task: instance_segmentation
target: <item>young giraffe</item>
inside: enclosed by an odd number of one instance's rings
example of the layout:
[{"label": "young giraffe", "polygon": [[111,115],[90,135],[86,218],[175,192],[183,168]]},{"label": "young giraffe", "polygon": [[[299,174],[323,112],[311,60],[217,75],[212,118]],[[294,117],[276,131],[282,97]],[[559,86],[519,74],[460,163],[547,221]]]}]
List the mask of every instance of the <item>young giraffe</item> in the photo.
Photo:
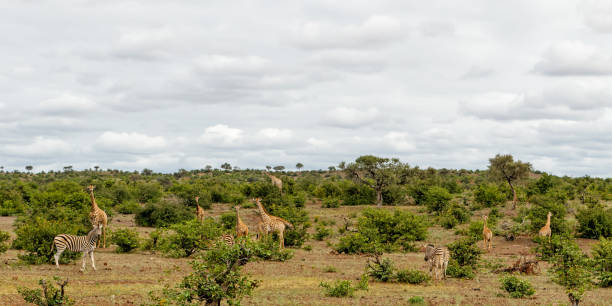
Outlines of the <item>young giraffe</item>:
[{"label": "young giraffe", "polygon": [[256,228],[256,239],[259,240],[266,234],[265,226],[263,222],[261,221],[257,223]]},{"label": "young giraffe", "polygon": [[273,184],[278,188],[281,193],[282,193],[282,180],[278,178],[270,173],[266,171],[263,172],[271,179]]},{"label": "young giraffe", "polygon": [[547,221],[544,227],[542,227],[539,231],[539,236],[546,237],[550,238],[548,239],[550,240],[552,232],[551,229],[550,225],[552,213],[550,212],[548,212],[547,217]]},{"label": "young giraffe", "polygon": [[264,229],[264,235],[266,235],[273,232],[277,232],[279,237],[279,245],[281,249],[284,248],[284,232],[286,227],[293,228],[293,225],[289,222],[279,217],[273,216],[268,214],[261,203],[259,198],[256,198],[255,201],[258,207],[259,211],[262,221]]},{"label": "young giraffe", "polygon": [[[487,226],[487,222],[488,216],[486,215],[483,216],[484,221],[483,226],[483,231],[484,247],[485,249],[490,250],[492,247],[492,232]],[[488,245],[487,247],[487,243],[488,241]]]},{"label": "young giraffe", "polygon": [[246,224],[241,220],[239,213],[239,206],[235,206],[237,222],[236,223],[236,238],[239,238],[243,236],[247,237],[248,235],[248,228]]},{"label": "young giraffe", "polygon": [[204,210],[199,205],[199,196],[197,196],[195,197],[196,203],[196,216],[199,222],[202,223],[204,219]]},{"label": "young giraffe", "polygon": [[[96,186],[90,185],[88,187],[92,204],[92,208],[89,215],[91,222],[93,226],[102,226],[103,248],[107,247],[106,246],[106,236],[105,234],[107,226],[108,219],[106,213],[101,209],[97,205],[93,191]],[[99,247],[101,240],[97,240],[98,247]]]}]

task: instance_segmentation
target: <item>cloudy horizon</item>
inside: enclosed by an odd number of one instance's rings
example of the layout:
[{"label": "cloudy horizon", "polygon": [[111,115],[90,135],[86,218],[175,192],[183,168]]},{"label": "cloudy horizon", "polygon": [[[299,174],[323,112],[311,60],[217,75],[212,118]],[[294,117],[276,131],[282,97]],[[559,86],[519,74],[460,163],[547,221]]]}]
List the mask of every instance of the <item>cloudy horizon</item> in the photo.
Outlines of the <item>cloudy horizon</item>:
[{"label": "cloudy horizon", "polygon": [[84,0],[26,1],[11,0],[0,3],[2,43],[0,50],[0,163],[7,171],[32,165],[35,171],[59,170],[71,164],[75,169],[94,168],[132,170],[152,169],[160,172],[217,167],[226,162],[244,169],[281,165],[290,170],[299,162],[307,169],[323,169],[365,154],[398,158],[412,166],[459,169],[486,169],[490,158],[501,152],[533,165],[535,169],[558,175],[612,177],[612,3],[604,1],[471,1],[469,5],[452,1],[336,1],[320,0],[299,2],[257,1],[102,1]]}]

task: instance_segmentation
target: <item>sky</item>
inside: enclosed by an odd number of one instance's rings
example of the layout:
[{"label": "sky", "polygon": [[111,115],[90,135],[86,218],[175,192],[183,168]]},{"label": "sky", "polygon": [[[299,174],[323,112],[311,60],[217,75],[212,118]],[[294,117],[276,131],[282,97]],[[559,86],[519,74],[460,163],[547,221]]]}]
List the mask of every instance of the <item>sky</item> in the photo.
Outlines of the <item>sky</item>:
[{"label": "sky", "polygon": [[486,169],[490,158],[501,152],[533,165],[535,169],[559,175],[612,177],[612,1],[417,1],[353,0],[267,1],[55,0],[0,1],[0,165],[9,170],[33,166],[35,171],[60,170],[64,167],[136,170],[147,168],[163,172],[219,166],[226,162],[244,169],[282,165],[291,171],[299,161],[307,169],[321,169],[368,154],[398,158],[411,166],[460,169]]}]

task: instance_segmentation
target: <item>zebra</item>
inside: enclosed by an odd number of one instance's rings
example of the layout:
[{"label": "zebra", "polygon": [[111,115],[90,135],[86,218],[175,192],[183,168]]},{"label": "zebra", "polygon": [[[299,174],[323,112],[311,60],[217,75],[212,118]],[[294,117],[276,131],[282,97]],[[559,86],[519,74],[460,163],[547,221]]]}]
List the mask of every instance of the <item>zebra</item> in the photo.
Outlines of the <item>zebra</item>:
[{"label": "zebra", "polygon": [[434,279],[438,279],[439,271],[442,268],[444,280],[446,277],[446,272],[450,255],[449,250],[445,247],[436,247],[432,244],[428,244],[425,249],[425,256],[424,260],[429,263],[429,268],[430,274],[434,269],[433,273]]},{"label": "zebra", "polygon": [[66,234],[61,234],[56,236],[51,247],[51,252],[54,245],[57,250],[56,254],[54,255],[56,267],[59,269],[59,259],[61,255],[66,249],[77,252],[83,252],[82,260],[83,258],[81,271],[85,271],[86,259],[86,255],[89,253],[92,263],[92,267],[94,271],[96,270],[94,256],[93,252],[96,247],[96,243],[99,239],[102,232],[102,225],[95,225],[93,229],[85,236],[78,236]]},{"label": "zebra", "polygon": [[225,243],[228,246],[233,246],[235,242],[234,236],[231,234],[226,234],[228,233],[224,234],[220,237],[221,242]]}]

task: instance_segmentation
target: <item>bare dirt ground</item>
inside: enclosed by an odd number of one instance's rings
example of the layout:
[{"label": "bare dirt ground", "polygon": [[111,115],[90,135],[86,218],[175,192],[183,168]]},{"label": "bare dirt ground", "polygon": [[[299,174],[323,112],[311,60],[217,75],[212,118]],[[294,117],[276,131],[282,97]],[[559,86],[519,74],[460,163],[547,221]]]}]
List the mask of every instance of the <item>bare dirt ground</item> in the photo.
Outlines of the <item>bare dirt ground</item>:
[{"label": "bare dirt ground", "polygon": [[[356,282],[364,271],[367,258],[359,255],[333,255],[329,244],[338,241],[335,237],[324,241],[309,240],[306,244],[312,246],[312,250],[294,249],[295,256],[287,262],[253,262],[246,265],[244,271],[254,278],[262,281],[251,297],[246,298],[241,302],[245,305],[406,305],[410,297],[422,296],[428,305],[566,305],[568,301],[563,289],[550,281],[546,272],[547,264],[541,262],[542,274],[533,276],[520,276],[532,282],[536,290],[535,297],[528,299],[510,299],[499,288],[500,275],[490,272],[496,264],[507,266],[517,260],[519,255],[532,253],[535,245],[529,237],[520,237],[514,241],[507,242],[501,237],[494,237],[492,251],[483,255],[482,266],[473,280],[450,279],[431,282],[427,285],[417,285],[370,282],[369,291],[358,291],[354,298],[330,298],[324,296],[319,285],[321,281],[352,280]],[[142,251],[131,254],[117,254],[113,252],[114,247],[96,250],[95,254],[98,271],[92,271],[89,261],[86,273],[79,273],[80,260],[68,265],[64,265],[58,270],[52,265],[27,266],[18,264],[16,250],[10,250],[0,256],[0,305],[26,305],[17,292],[18,287],[38,287],[37,281],[42,278],[51,279],[54,275],[69,279],[67,293],[80,305],[139,305],[147,300],[148,292],[161,290],[166,285],[174,286],[190,272],[189,259],[173,259]],[[323,209],[317,204],[311,203],[307,207],[311,217],[334,222],[333,229],[343,226],[345,217],[356,215],[364,206]],[[426,269],[422,253],[393,253],[384,256],[391,258],[398,268]],[[586,293],[584,305],[609,305],[612,300],[612,289],[596,289]],[[133,215],[116,215],[110,224],[110,228],[133,227],[145,238],[154,229],[134,226]],[[437,244],[446,244],[458,238],[452,231],[436,226],[430,228],[428,241]],[[241,209],[241,218],[252,230],[258,219],[254,209]],[[13,217],[0,217],[0,230],[12,232]],[[206,214],[217,216],[231,209],[230,205],[215,205]],[[587,239],[579,239],[579,244],[586,252],[598,241]],[[325,267],[334,266],[338,272],[331,273],[325,272]],[[416,212],[418,207],[398,207]]]}]

